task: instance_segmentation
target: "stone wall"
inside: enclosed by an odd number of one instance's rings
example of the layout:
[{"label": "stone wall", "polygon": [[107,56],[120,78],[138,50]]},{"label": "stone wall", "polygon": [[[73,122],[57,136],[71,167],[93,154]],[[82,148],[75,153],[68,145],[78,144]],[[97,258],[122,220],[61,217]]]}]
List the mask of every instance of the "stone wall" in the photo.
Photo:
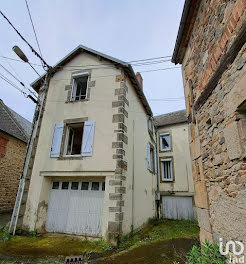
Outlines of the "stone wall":
[{"label": "stone wall", "polygon": [[[195,187],[195,200],[201,233],[200,234],[201,241],[208,239],[212,241],[221,237],[225,240],[236,240],[243,241],[246,246],[246,233],[245,229],[246,217],[246,193],[245,189],[246,177],[246,154],[245,150],[246,142],[245,109],[244,102],[246,102],[246,45],[239,45],[243,40],[239,41],[239,37],[245,27],[246,17],[246,0],[225,1],[213,0],[202,0],[199,9],[183,62],[183,77],[185,92],[187,111],[189,118],[190,145],[191,153],[193,176]],[[240,49],[239,53],[235,48]]]},{"label": "stone wall", "polygon": [[1,144],[0,167],[0,213],[11,211],[13,209],[18,188],[20,175],[22,170],[26,149],[26,144],[18,139],[15,138],[4,133],[0,132],[0,139],[4,138],[6,143],[5,145],[5,149],[3,149],[3,144]]}]

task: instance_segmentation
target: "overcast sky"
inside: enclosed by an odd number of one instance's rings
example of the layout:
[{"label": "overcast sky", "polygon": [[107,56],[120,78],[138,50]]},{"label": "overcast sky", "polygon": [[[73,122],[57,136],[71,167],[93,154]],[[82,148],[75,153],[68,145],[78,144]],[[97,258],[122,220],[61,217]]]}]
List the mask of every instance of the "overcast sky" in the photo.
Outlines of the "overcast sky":
[{"label": "overcast sky", "polygon": [[[29,5],[43,56],[50,65],[54,64],[77,46],[81,44],[124,61],[128,61],[172,55],[182,12],[184,0],[120,0],[45,0],[28,0]],[[145,94],[155,115],[171,112],[185,108],[181,71],[179,68],[170,70],[142,73]],[[31,24],[28,15],[25,0],[1,0],[0,9],[10,20],[30,43],[38,50]],[[17,44],[25,53],[31,62],[40,64],[40,62],[4,19],[0,15],[0,55],[12,58],[17,58],[11,48]],[[35,105],[18,91],[0,79],[0,97],[5,104],[27,119],[31,121]],[[13,73],[28,86],[37,76],[27,64],[9,60],[0,57],[0,63]],[[176,66],[168,62],[160,64],[136,67],[134,71],[140,71],[165,68]],[[17,84],[17,82],[0,67],[0,72]],[[37,70],[42,73],[42,68],[37,66]],[[177,98],[177,100],[170,99],[168,98]]]}]

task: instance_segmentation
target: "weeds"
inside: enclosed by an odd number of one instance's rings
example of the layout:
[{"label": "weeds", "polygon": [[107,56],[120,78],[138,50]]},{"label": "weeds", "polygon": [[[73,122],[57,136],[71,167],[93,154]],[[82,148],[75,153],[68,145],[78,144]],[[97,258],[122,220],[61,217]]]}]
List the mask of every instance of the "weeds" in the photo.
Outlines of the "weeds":
[{"label": "weeds", "polygon": [[195,246],[194,245],[188,255],[186,264],[198,264],[196,263],[203,264],[226,264],[226,258],[220,254],[219,250],[219,246],[215,243],[211,244],[207,241],[205,241],[205,242],[201,247]]},{"label": "weeds", "polygon": [[11,235],[10,234],[8,229],[10,228],[7,226],[3,228],[2,235],[1,236],[1,240],[5,242],[9,240],[10,240]]},{"label": "weeds", "polygon": [[34,231],[30,231],[29,234],[29,235],[33,237],[37,236],[37,230],[32,230]]}]

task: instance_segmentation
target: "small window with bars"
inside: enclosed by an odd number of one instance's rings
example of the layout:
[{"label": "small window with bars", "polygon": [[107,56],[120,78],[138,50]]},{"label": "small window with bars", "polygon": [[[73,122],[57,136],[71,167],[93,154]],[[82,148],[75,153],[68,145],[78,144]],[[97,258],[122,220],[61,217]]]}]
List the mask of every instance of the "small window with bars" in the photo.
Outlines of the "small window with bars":
[{"label": "small window with bars", "polygon": [[170,182],[174,180],[173,173],[173,162],[172,158],[164,158],[166,159],[161,159],[161,171],[162,181],[167,182],[165,181]]}]

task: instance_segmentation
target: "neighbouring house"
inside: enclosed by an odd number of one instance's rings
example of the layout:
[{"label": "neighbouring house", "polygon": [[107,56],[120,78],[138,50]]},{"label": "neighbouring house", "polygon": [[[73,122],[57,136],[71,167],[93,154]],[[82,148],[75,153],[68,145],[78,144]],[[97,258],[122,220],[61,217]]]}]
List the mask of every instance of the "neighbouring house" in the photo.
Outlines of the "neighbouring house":
[{"label": "neighbouring house", "polygon": [[31,132],[31,123],[27,120],[5,105],[3,101],[0,98],[0,213],[10,212],[13,209],[18,188],[20,176],[22,171],[26,150],[27,143]]},{"label": "neighbouring house", "polygon": [[[155,138],[152,112],[143,92],[143,83],[140,73],[135,74],[130,64],[111,57],[83,46],[79,46],[53,67],[53,74],[49,81],[49,85],[45,98],[45,106],[40,127],[34,148],[27,178],[30,183],[24,195],[19,217],[19,224],[23,229],[41,232],[54,232],[101,237],[114,241],[123,234],[139,228],[150,218],[154,217],[156,212],[155,193],[156,184],[155,161]],[[31,85],[38,93],[42,85],[42,79],[38,79]]]},{"label": "neighbouring house", "polygon": [[195,190],[195,201],[200,229],[200,238],[202,242],[206,239],[218,242],[221,237],[224,242],[232,240],[239,241],[246,245],[246,145],[246,7],[246,0],[227,1],[215,0],[186,0],[182,16],[172,60],[175,64],[182,63],[182,69],[190,138],[189,138],[191,154],[193,175]]},{"label": "neighbouring house", "polygon": [[154,117],[154,123],[157,131],[158,167],[159,184],[158,188],[160,195],[161,210],[160,210],[162,217],[169,219],[194,219],[195,215],[194,200],[193,201],[194,191],[189,147],[188,138],[188,123],[185,109],[183,110],[157,116]]}]

